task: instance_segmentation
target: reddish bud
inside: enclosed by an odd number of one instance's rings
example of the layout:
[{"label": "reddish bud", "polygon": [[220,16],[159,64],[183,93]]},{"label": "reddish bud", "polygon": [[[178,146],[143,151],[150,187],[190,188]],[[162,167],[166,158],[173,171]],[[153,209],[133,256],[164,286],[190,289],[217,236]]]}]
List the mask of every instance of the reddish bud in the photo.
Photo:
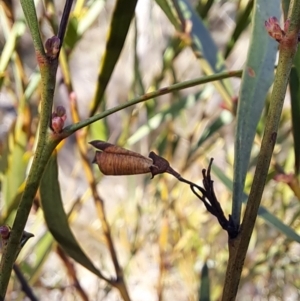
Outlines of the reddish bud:
[{"label": "reddish bud", "polygon": [[56,110],[56,114],[58,117],[62,117],[66,118],[66,109],[62,106],[57,106]]},{"label": "reddish bud", "polygon": [[7,240],[9,238],[11,230],[9,226],[5,225],[1,226],[0,227],[0,235],[2,239],[3,240]]},{"label": "reddish bud", "polygon": [[53,36],[53,37],[47,40],[45,44],[46,53],[49,58],[54,59],[56,58],[59,52],[60,48],[60,40],[57,36]]},{"label": "reddish bud", "polygon": [[59,133],[63,130],[64,126],[64,123],[67,117],[65,108],[62,106],[58,106],[54,112],[52,114],[51,124],[51,128],[55,133]]},{"label": "reddish bud", "polygon": [[64,119],[61,117],[52,117],[52,124],[51,122],[52,129],[54,133],[61,133],[63,129],[64,125]]},{"label": "reddish bud", "polygon": [[279,173],[274,176],[274,180],[278,182],[280,182],[288,184],[292,183],[294,179],[294,175],[293,174],[289,174]]},{"label": "reddish bud", "polygon": [[[272,17],[271,17],[266,21],[265,22],[265,27],[269,35],[273,38],[278,42],[280,42],[283,38],[285,35],[285,31],[282,30],[279,24],[278,19],[274,16]],[[289,24],[290,23],[288,23],[284,26],[288,28]]]}]

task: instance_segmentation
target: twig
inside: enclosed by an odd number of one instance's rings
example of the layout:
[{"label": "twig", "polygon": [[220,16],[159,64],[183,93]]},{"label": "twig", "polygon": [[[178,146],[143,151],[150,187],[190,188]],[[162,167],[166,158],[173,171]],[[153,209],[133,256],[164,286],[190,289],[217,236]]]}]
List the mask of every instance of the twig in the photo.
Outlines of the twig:
[{"label": "twig", "polygon": [[34,294],[31,287],[30,286],[24,276],[20,270],[18,265],[16,264],[14,264],[13,267],[13,269],[18,279],[21,284],[21,287],[23,291],[26,295],[31,301],[38,301],[37,297]]},{"label": "twig", "polygon": [[276,140],[278,128],[289,77],[294,57],[297,47],[298,39],[298,35],[300,27],[300,0],[292,0],[290,3],[289,17],[290,23],[288,31],[280,43],[279,61],[276,74],[272,92],[270,106],[266,122],[265,130],[254,176],[240,232],[236,239],[229,241],[229,258],[224,287],[222,301],[231,301],[235,300],[248,247],[255,223],[264,188],[272,155]]},{"label": "twig", "polygon": [[59,245],[58,245],[56,249],[57,253],[65,265],[69,276],[72,280],[73,285],[78,292],[79,295],[81,296],[82,300],[87,301],[89,300],[87,295],[86,293],[81,286],[81,285],[77,277],[76,272],[74,266],[74,264],[70,261],[68,257]]},{"label": "twig", "polygon": [[[109,223],[107,221],[104,208],[104,203],[97,191],[97,186],[92,170],[91,165],[87,156],[86,131],[83,133],[77,133],[76,137],[79,150],[83,166],[88,183],[92,192],[93,197],[98,215],[100,221],[102,225],[103,231],[114,267],[116,275],[116,278],[111,280],[110,284],[117,288],[125,301],[130,301],[129,293],[128,293],[126,285],[123,274],[123,271],[119,263],[114,245],[111,234]],[[76,100],[74,93],[70,98],[71,109],[72,117],[74,122],[78,122],[79,118]]]},{"label": "twig", "polygon": [[61,135],[62,139],[69,136],[78,130],[82,128],[108,116],[121,110],[134,105],[156,97],[164,95],[170,93],[174,91],[181,90],[198,85],[203,84],[210,82],[217,81],[227,78],[234,77],[239,77],[243,74],[241,70],[235,70],[233,71],[229,71],[203,77],[183,82],[174,84],[143,95],[133,99],[123,104],[117,106],[113,108],[109,109],[104,112],[95,115],[87,119],[66,127]]},{"label": "twig", "polygon": [[73,2],[73,0],[66,0],[66,2],[60,24],[57,36],[60,40],[60,43],[61,47],[62,47],[68,22],[71,9]]},{"label": "twig", "polygon": [[[178,179],[182,182],[189,184],[192,191],[203,203],[208,211],[213,215],[216,216],[222,228],[228,232],[229,238],[233,238],[237,236],[238,232],[238,227],[234,225],[230,215],[228,221],[225,216],[220,204],[215,194],[214,189],[213,182],[211,178],[211,168],[213,159],[211,159],[207,170],[205,169],[202,170],[203,178],[203,184],[204,188],[201,187],[192,182],[185,179],[180,176]],[[203,196],[199,195],[196,189],[200,191]]]},{"label": "twig", "polygon": [[[177,172],[171,167],[169,163],[166,159],[162,157],[157,155],[153,151],[148,155],[152,160],[149,172],[151,172],[153,178],[156,175],[163,173],[168,173],[172,175],[177,179],[182,182],[189,184],[192,191],[204,204],[206,208],[212,215],[216,216],[222,228],[227,231],[230,238],[235,238],[238,233],[238,226],[234,225],[232,218],[229,215],[229,220],[227,220],[214,192],[213,182],[210,175],[213,159],[211,159],[208,168],[208,170],[204,169],[202,170],[203,178],[203,188],[190,181],[185,179]],[[197,193],[196,189],[202,193],[202,197]]]},{"label": "twig", "polygon": [[[23,195],[19,205],[7,246],[4,249],[0,264],[0,300],[4,300],[11,273],[19,248],[20,241],[27,221],[34,198],[36,194],[41,177],[53,150],[58,143],[58,140],[49,139],[49,124],[51,113],[56,80],[56,75],[58,64],[58,52],[56,57],[49,57],[46,53],[41,39],[34,1],[30,0],[21,0],[21,4],[31,33],[41,74],[42,85],[41,102],[41,111],[39,127],[39,133],[37,146],[35,154],[26,183]],[[56,42],[52,46],[57,47]]]}]

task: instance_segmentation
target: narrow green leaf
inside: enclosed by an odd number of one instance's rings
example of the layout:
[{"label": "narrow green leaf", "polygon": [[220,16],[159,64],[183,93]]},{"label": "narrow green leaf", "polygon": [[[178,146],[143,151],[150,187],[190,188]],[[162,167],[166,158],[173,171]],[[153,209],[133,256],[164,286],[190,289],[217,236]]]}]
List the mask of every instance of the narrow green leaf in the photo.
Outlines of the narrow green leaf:
[{"label": "narrow green leaf", "polygon": [[[190,31],[186,34],[190,34],[192,46],[196,52],[207,60],[215,73],[223,71],[226,69],[224,63],[216,45],[211,36],[211,35],[194,9],[188,0],[175,0],[171,2],[173,2],[175,10],[180,18],[170,18],[170,20],[173,24],[177,30],[182,30],[183,22],[191,22],[191,27]],[[161,7],[165,12],[169,4],[167,0],[161,0],[157,2]],[[169,13],[167,16],[169,17]]]},{"label": "narrow green leaf", "polygon": [[89,139],[87,140],[100,140],[107,141],[109,138],[109,130],[107,124],[105,123],[105,119],[101,119],[103,120],[100,120],[91,124],[89,128]]},{"label": "narrow green leaf", "polygon": [[295,174],[298,175],[300,170],[300,131],[299,127],[300,113],[300,61],[300,53],[299,48],[294,61],[294,67],[292,67],[290,77],[290,81],[291,105],[292,127],[294,143],[295,163]]},{"label": "narrow green leaf", "polygon": [[171,8],[169,4],[168,0],[156,0],[156,2],[164,12],[167,17],[174,26],[178,29],[178,20],[174,14],[174,13]]},{"label": "narrow green leaf", "polygon": [[105,3],[105,1],[103,0],[96,0],[94,1],[93,1],[87,11],[82,18],[80,18],[78,25],[78,33],[80,36],[84,34],[89,27],[96,21],[99,16],[100,13],[104,7]]},{"label": "narrow green leaf", "polygon": [[[172,0],[173,7],[170,10],[175,16],[169,19],[173,24],[177,30],[186,35],[186,40],[190,39],[191,46],[197,58],[200,60],[201,66],[206,74],[208,75],[225,70],[226,68],[224,61],[210,33],[203,23],[199,16],[192,6],[189,0]],[[214,83],[216,88],[222,96],[225,102],[230,106],[232,103],[233,90],[228,80],[223,80],[223,81]],[[167,15],[169,17],[169,13],[167,14],[165,8],[166,6],[170,5],[168,0],[161,0],[157,2]]]},{"label": "narrow green leaf", "polygon": [[252,23],[253,25],[250,46],[248,50],[248,55],[243,75],[238,104],[237,119],[237,127],[235,139],[234,183],[233,193],[232,214],[233,219],[236,225],[240,225],[240,218],[242,198],[247,171],[253,142],[256,130],[264,105],[267,93],[272,83],[274,75],[274,66],[277,49],[277,43],[269,37],[264,27],[265,20],[272,16],[279,16],[280,12],[280,4],[279,0],[270,1],[256,0]]},{"label": "narrow green leaf", "polygon": [[193,155],[198,148],[202,146],[202,144],[206,142],[209,138],[219,131],[223,126],[229,124],[232,120],[233,119],[232,115],[229,111],[223,110],[220,115],[219,117],[212,121],[210,125],[207,126],[203,133],[200,137],[198,141],[191,149],[189,153],[189,157]]},{"label": "narrow green leaf", "polygon": [[209,12],[209,11],[213,5],[214,4],[214,0],[209,0],[203,1],[199,0],[197,5],[196,10],[199,15],[202,19],[205,19],[207,16]]},{"label": "narrow green leaf", "polygon": [[190,108],[200,99],[200,93],[198,93],[194,95],[190,95],[173,104],[169,107],[162,111],[158,113],[148,120],[147,124],[144,125],[139,128],[132,136],[127,139],[127,145],[133,145],[151,132],[159,127],[167,118],[169,116],[171,117],[178,116],[181,110],[185,109]]},{"label": "narrow green leaf", "polygon": [[27,138],[26,134],[21,127],[22,123],[23,115],[19,115],[18,118],[11,128],[11,129],[6,139],[7,139],[6,144],[5,142],[4,147],[0,161],[0,166],[2,189],[3,198],[5,206],[2,209],[1,215],[5,218],[9,215],[8,208],[16,207],[13,204],[17,197],[20,188],[25,179],[26,171],[27,166],[29,158],[26,154]]},{"label": "narrow green leaf", "polygon": [[14,197],[9,203],[5,204],[6,205],[3,209],[1,213],[0,224],[6,224],[10,225],[14,223],[13,222],[15,218],[16,211],[21,200],[23,193],[25,185],[25,182],[23,182],[17,191]]},{"label": "narrow green leaf", "polygon": [[[285,224],[279,219],[267,210],[264,206],[260,206],[258,211],[258,215],[262,218],[269,224],[283,234],[288,238],[299,243],[300,243],[300,235],[297,234],[292,228]],[[230,191],[234,190],[233,189],[233,184],[232,180],[227,177],[222,170],[215,165],[213,163],[212,168],[212,170],[214,173],[227,188]],[[243,192],[242,196],[241,198],[243,203],[247,203],[248,195]]]},{"label": "narrow green leaf", "polygon": [[[24,249],[21,253],[18,260],[18,263],[22,272],[30,284],[30,285],[34,285],[36,281],[39,281],[40,273],[44,263],[47,259],[49,254],[51,253],[54,242],[53,238],[48,229],[38,240],[31,249],[26,250],[26,255],[24,255]],[[27,257],[35,258],[32,260]]]},{"label": "narrow green leaf", "polygon": [[26,269],[27,273],[31,276],[29,280],[30,284],[34,284],[39,278],[40,272],[42,267],[44,263],[47,259],[52,250],[52,249],[54,242],[52,235],[47,231],[37,242],[34,247],[33,251],[35,256],[34,257],[35,259],[32,266],[27,266]]},{"label": "narrow green leaf", "polygon": [[80,35],[78,33],[78,20],[77,16],[72,15],[69,19],[67,28],[66,33],[64,39],[64,47],[68,50],[66,51],[71,51],[73,50],[76,44],[80,39]]},{"label": "narrow green leaf", "polygon": [[284,13],[284,20],[286,20],[287,16],[290,3],[290,0],[281,0],[283,13]]},{"label": "narrow green leaf", "polygon": [[40,183],[40,190],[41,202],[44,213],[45,220],[48,227],[55,240],[59,243],[62,248],[70,257],[101,278],[103,278],[101,273],[93,264],[83,251],[76,240],[69,226],[67,217],[63,207],[58,179],[58,173],[57,158],[56,154],[53,154],[49,161]]},{"label": "narrow green leaf", "polygon": [[70,16],[66,33],[64,40],[64,44],[68,50],[70,56],[70,53],[86,31],[95,21],[98,17],[104,6],[104,0],[93,1],[89,7],[79,13],[74,13]]},{"label": "narrow green leaf", "polygon": [[[0,74],[2,74],[6,69],[8,64],[12,57],[15,50],[17,39],[24,34],[26,26],[24,21],[19,21],[14,24],[14,25],[7,38],[7,40],[3,49],[1,53],[0,60]],[[0,89],[3,83],[4,77],[0,77]]]},{"label": "narrow green leaf", "polygon": [[92,105],[90,113],[91,117],[95,113],[98,107],[101,102],[106,88],[111,77],[113,71],[118,60],[124,45],[131,21],[134,15],[137,0],[118,0],[115,7],[112,18],[109,30],[106,46],[105,52],[103,56],[98,77],[97,89],[95,95]]},{"label": "narrow green leaf", "polygon": [[226,49],[224,53],[224,57],[227,58],[231,52],[236,42],[240,36],[241,34],[247,27],[250,21],[249,17],[251,13],[253,8],[254,0],[250,0],[247,4],[245,8],[238,16],[235,28],[231,37],[226,47]]},{"label": "narrow green leaf", "polygon": [[199,296],[198,300],[201,301],[210,301],[210,286],[209,273],[209,269],[207,265],[207,263],[205,263],[202,269],[201,276],[201,282],[199,290]]},{"label": "narrow green leaf", "polygon": [[24,102],[28,103],[30,99],[33,94],[37,89],[37,88],[40,84],[41,80],[41,76],[39,72],[37,70],[35,73],[31,74],[29,83],[28,84],[24,93]]}]

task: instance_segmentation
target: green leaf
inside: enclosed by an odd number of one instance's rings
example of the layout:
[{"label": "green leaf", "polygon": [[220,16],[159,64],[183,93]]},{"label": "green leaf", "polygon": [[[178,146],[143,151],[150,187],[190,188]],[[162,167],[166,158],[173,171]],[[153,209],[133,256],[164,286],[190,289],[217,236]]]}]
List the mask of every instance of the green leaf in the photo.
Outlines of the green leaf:
[{"label": "green leaf", "polygon": [[27,137],[26,133],[22,130],[23,114],[18,116],[18,118],[11,128],[6,140],[0,161],[1,182],[2,186],[2,192],[4,208],[2,208],[1,217],[5,219],[10,215],[11,211],[16,207],[17,203],[15,202],[19,200],[18,196],[22,190],[21,186],[25,180],[27,164],[28,164],[29,158],[26,151],[27,141]]},{"label": "green leaf", "polygon": [[280,4],[279,0],[270,1],[256,0],[252,23],[253,25],[250,45],[243,75],[238,104],[237,119],[237,127],[235,139],[234,183],[233,192],[232,217],[236,225],[239,225],[240,221],[241,206],[245,180],[248,168],[252,146],[256,130],[264,105],[267,93],[273,81],[274,75],[274,66],[277,49],[277,43],[269,37],[264,27],[265,20],[272,16],[279,16],[280,12]]},{"label": "green leaf", "polygon": [[97,89],[95,95],[92,105],[90,113],[91,117],[95,113],[98,107],[101,102],[106,88],[111,77],[113,71],[118,60],[124,45],[131,21],[134,15],[137,0],[118,0],[115,7],[112,18],[109,30],[106,46],[105,52],[103,56],[98,77]]},{"label": "green leaf", "polygon": [[[279,219],[271,213],[264,207],[260,206],[258,211],[258,215],[262,218],[269,224],[282,233],[288,238],[297,242],[300,243],[300,237],[292,228],[285,224]],[[212,170],[214,173],[221,181],[227,188],[230,191],[234,190],[233,189],[233,182],[225,175],[223,171],[213,164],[212,166]],[[248,197],[248,195],[243,192],[242,197],[242,202],[246,204]]]},{"label": "green leaf", "polygon": [[67,217],[63,207],[58,179],[58,173],[57,158],[56,154],[53,154],[48,163],[40,184],[40,190],[41,202],[44,213],[45,220],[50,232],[62,248],[69,256],[102,279],[104,278],[101,273],[93,264],[83,251],[76,240],[69,226]]},{"label": "green leaf", "polygon": [[95,22],[103,8],[105,3],[104,0],[98,0],[92,2],[89,8],[78,13],[74,13],[70,16],[66,33],[64,41],[65,46],[69,51],[73,50],[76,44],[81,38],[88,28]]},{"label": "green leaf", "polygon": [[[10,31],[6,33],[7,40],[3,49],[2,50],[0,58],[0,74],[4,73],[6,69],[9,62],[13,56],[18,38],[24,34],[26,26],[24,21],[19,21],[15,23],[13,27]],[[4,76],[2,78],[0,75],[0,89],[2,85],[3,84]],[[0,17],[3,18],[3,23],[1,23],[1,24],[3,28],[4,19],[6,16],[1,14]]]},{"label": "green leaf", "polygon": [[104,119],[103,119],[93,123],[89,126],[89,140],[100,140],[107,141],[109,137],[108,131],[109,133],[109,131]]},{"label": "green leaf", "polygon": [[178,30],[179,26],[178,20],[174,14],[174,12],[170,6],[168,0],[156,0],[156,2],[164,12],[167,17],[174,26],[175,26]]},{"label": "green leaf", "polygon": [[[35,93],[37,89],[40,84],[41,80],[41,76],[39,72],[37,71],[35,71],[35,72],[31,74],[29,83],[28,84],[24,93],[24,102],[27,103],[28,103],[33,94]],[[20,102],[21,104],[21,101]]]},{"label": "green leaf", "polygon": [[300,53],[299,48],[294,61],[294,66],[291,70],[290,79],[289,84],[290,82],[291,104],[292,127],[294,143],[295,163],[295,174],[298,175],[300,170],[300,131],[299,127],[300,113],[300,61]]},{"label": "green leaf", "polygon": [[68,22],[67,30],[65,36],[64,41],[64,45],[68,51],[72,51],[72,50],[75,46],[76,43],[80,40],[80,36],[78,33],[78,20],[77,16],[71,16]]},{"label": "green leaf", "polygon": [[247,4],[244,10],[238,15],[236,25],[230,40],[229,41],[226,47],[224,57],[227,58],[231,52],[236,42],[240,36],[241,34],[247,27],[249,23],[250,19],[249,17],[251,13],[253,8],[254,0],[250,0]]},{"label": "green leaf", "polygon": [[281,1],[282,5],[282,9],[284,14],[284,20],[286,20],[287,16],[290,3],[290,0],[283,0]]},{"label": "green leaf", "polygon": [[185,109],[190,108],[200,99],[200,93],[198,93],[194,95],[190,95],[173,104],[169,107],[158,113],[148,120],[147,124],[144,125],[139,128],[132,136],[128,138],[127,143],[127,145],[133,145],[144,137],[148,135],[154,130],[158,128],[168,117],[173,117],[178,116],[181,110]]},{"label": "green leaf", "polygon": [[196,10],[199,15],[202,19],[205,19],[207,16],[209,12],[209,11],[213,5],[214,4],[214,0],[209,0],[203,1],[199,0],[197,5]]},{"label": "green leaf", "polygon": [[28,114],[28,107],[27,105],[30,98],[40,83],[40,74],[36,72],[31,75],[30,80],[23,95],[19,100],[17,119],[12,125],[10,129],[2,150],[0,160],[0,171],[2,188],[3,202],[5,205],[1,211],[0,223],[12,223],[14,218],[14,214],[23,193],[24,187],[24,183],[26,176],[26,171],[31,154],[28,152],[27,145],[29,139],[25,129],[28,128],[30,122]]},{"label": "green leaf", "polygon": [[219,131],[223,126],[229,124],[232,120],[233,118],[231,113],[225,110],[223,110],[220,114],[220,116],[218,117],[209,124],[206,128],[203,133],[200,137],[198,141],[191,149],[188,156],[192,156],[198,148],[202,146],[202,144],[206,142],[209,138]]},{"label": "green leaf", "polygon": [[35,258],[33,266],[27,266],[26,269],[27,273],[31,276],[29,281],[31,285],[32,284],[39,279],[41,269],[44,263],[47,259],[49,254],[51,253],[53,244],[54,242],[52,235],[47,231],[38,241],[34,246],[34,250],[33,251],[35,256],[33,257]]},{"label": "green leaf", "polygon": [[207,263],[205,263],[202,269],[201,276],[201,282],[199,290],[199,296],[198,300],[201,301],[210,301],[210,288],[209,273],[209,269],[207,265]]},{"label": "green leaf", "polygon": [[[189,1],[185,0],[173,0],[174,9],[168,9],[168,13],[167,15],[177,30],[182,30],[183,26],[184,26],[183,22],[191,22],[191,27],[190,34],[192,45],[191,45],[195,52],[199,55],[204,57],[209,63],[215,73],[223,71],[226,69],[224,63],[216,45],[211,36],[211,35],[194,9],[191,5]],[[166,13],[169,4],[167,0],[161,0],[157,2],[160,6]],[[168,15],[173,11],[173,16],[176,11],[180,19],[174,17],[172,18]]]},{"label": "green leaf", "polygon": [[14,197],[9,203],[5,204],[6,206],[3,208],[2,213],[0,220],[0,224],[5,224],[12,225],[15,217],[16,211],[21,200],[23,193],[25,185],[25,183],[24,181],[18,189]]},{"label": "green leaf", "polygon": [[[171,7],[169,11],[173,13],[173,18],[169,17],[169,12],[167,15],[175,27],[179,31],[187,37],[182,40],[186,40],[190,39],[190,44],[196,56],[199,60],[202,68],[207,76],[214,73],[226,70],[224,60],[215,43],[210,33],[203,23],[199,16],[192,6],[189,0],[174,0],[172,2],[174,7]],[[226,103],[230,106],[232,105],[232,99],[233,93],[229,80],[224,80],[219,82],[215,82],[214,84]],[[166,13],[165,7],[170,5],[168,0],[161,0],[157,2]]]},{"label": "green leaf", "polygon": [[88,28],[96,21],[99,16],[100,13],[104,7],[105,3],[105,1],[103,0],[94,0],[87,11],[88,12],[85,12],[84,16],[80,18],[78,25],[78,34],[81,36],[85,33]]}]

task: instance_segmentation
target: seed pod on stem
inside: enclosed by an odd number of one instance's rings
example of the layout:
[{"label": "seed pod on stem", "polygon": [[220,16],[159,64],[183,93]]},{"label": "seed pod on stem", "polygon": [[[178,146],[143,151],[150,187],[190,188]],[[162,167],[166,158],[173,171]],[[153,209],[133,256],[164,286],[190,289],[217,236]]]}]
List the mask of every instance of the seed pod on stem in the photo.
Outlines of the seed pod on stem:
[{"label": "seed pod on stem", "polygon": [[96,140],[89,143],[101,151],[96,151],[96,153],[93,162],[97,164],[101,172],[106,175],[130,175],[139,174],[150,173],[153,166],[153,160],[145,157],[137,153],[100,140]]}]

